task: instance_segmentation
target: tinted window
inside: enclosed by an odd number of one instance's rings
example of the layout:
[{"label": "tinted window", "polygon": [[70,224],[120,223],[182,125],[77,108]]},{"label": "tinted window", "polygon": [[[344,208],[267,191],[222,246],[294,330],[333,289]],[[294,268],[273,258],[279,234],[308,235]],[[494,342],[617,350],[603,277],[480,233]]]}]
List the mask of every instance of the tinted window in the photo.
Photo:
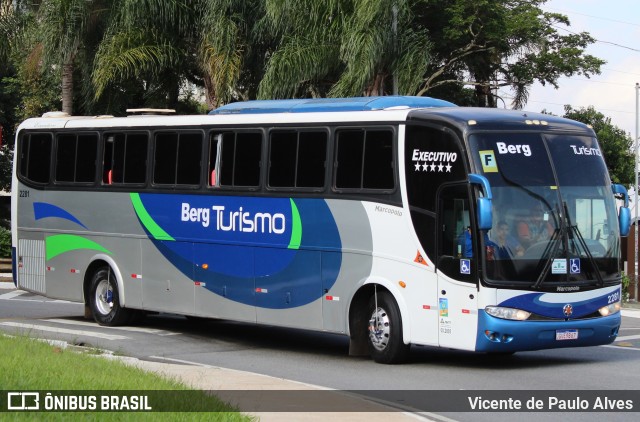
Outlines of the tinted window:
[{"label": "tinted window", "polygon": [[29,180],[39,183],[49,183],[52,145],[52,135],[47,133],[35,133],[33,134],[25,134],[20,141],[20,160],[19,165],[20,175]]},{"label": "tinted window", "polygon": [[140,184],[146,182],[147,153],[148,134],[136,133],[112,133],[105,135],[105,142],[103,166],[103,181],[107,184],[118,184],[122,183],[133,184]]},{"label": "tinted window", "polygon": [[271,136],[270,151],[269,186],[274,187],[303,188],[320,188],[324,186],[327,136],[326,132],[295,131],[289,132],[272,132]]},{"label": "tinted window", "polygon": [[406,186],[412,221],[417,235],[426,253],[433,259],[435,255],[435,242],[433,233],[436,233],[436,218],[437,190],[445,183],[464,180],[466,176],[463,156],[458,145],[458,141],[454,135],[440,128],[436,128],[408,125],[406,129],[404,158],[405,166]]},{"label": "tinted window", "polygon": [[562,135],[546,135],[547,144],[553,158],[553,162],[560,185],[567,186],[609,186],[610,182],[607,168],[603,159],[603,155],[595,138],[584,136]]},{"label": "tinted window", "polygon": [[354,189],[372,189],[391,190],[395,187],[393,145],[393,132],[388,130],[369,129],[365,130],[357,129],[337,130],[336,165],[336,175],[335,184],[337,188]]},{"label": "tinted window", "polygon": [[208,184],[210,186],[215,187],[220,185],[220,173],[219,175],[221,157],[220,150],[222,144],[223,134],[218,134],[212,133],[209,138],[208,163],[208,172],[207,170]]},{"label": "tinted window", "polygon": [[98,137],[97,134],[62,134],[57,137],[56,162],[56,181],[63,182],[89,183],[95,181]]},{"label": "tinted window", "polygon": [[469,138],[469,143],[473,151],[472,156],[477,168],[488,178],[492,186],[511,186],[515,185],[534,186],[551,186],[556,184],[547,149],[540,134],[536,133],[506,133],[488,133],[474,134]]},{"label": "tinted window", "polygon": [[365,130],[342,130],[337,133],[336,173],[336,187],[341,188],[362,188],[362,171],[364,155],[364,140]]},{"label": "tinted window", "polygon": [[417,126],[407,126],[405,146],[405,170],[408,198],[411,206],[430,211],[435,212],[436,192],[443,183],[464,180],[466,176],[464,161],[464,157],[459,147],[458,142],[454,135],[441,129]]},{"label": "tinted window", "polygon": [[259,185],[260,179],[261,150],[262,144],[262,133],[242,132],[233,133],[231,132],[222,134],[221,158],[219,161],[221,167],[220,176],[220,185],[224,186],[255,187]]},{"label": "tinted window", "polygon": [[202,135],[199,133],[158,133],[155,137],[154,168],[154,183],[159,184],[184,185],[198,185],[200,182],[200,171],[202,148]]}]

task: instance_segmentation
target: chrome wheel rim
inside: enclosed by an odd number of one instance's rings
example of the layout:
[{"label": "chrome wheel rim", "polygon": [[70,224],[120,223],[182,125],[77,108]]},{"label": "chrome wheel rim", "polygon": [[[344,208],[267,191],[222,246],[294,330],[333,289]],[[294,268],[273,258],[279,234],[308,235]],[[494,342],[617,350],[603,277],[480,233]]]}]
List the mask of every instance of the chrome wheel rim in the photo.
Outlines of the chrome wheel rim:
[{"label": "chrome wheel rim", "polygon": [[95,296],[95,301],[97,309],[102,315],[108,315],[111,311],[113,307],[113,290],[110,282],[106,279],[99,282],[96,289]]},{"label": "chrome wheel rim", "polygon": [[369,323],[369,338],[374,348],[379,351],[383,350],[388,346],[391,331],[390,320],[387,311],[380,307],[378,307],[372,314]]}]

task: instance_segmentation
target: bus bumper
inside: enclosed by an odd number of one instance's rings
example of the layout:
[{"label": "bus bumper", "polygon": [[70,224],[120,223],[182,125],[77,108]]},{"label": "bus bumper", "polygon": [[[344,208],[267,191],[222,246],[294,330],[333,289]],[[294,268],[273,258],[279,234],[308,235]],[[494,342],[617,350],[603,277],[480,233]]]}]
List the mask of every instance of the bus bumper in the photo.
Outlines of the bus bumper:
[{"label": "bus bumper", "polygon": [[557,321],[515,321],[496,318],[487,314],[484,310],[479,310],[478,315],[478,329],[476,345],[476,352],[512,352],[559,348],[603,345],[612,343],[617,336],[621,322],[621,316],[620,312],[604,317],[581,320]]}]

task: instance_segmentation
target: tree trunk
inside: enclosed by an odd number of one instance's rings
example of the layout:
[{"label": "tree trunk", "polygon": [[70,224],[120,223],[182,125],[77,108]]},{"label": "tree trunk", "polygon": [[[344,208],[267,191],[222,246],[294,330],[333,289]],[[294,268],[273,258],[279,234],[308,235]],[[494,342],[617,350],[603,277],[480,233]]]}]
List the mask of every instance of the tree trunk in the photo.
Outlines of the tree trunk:
[{"label": "tree trunk", "polygon": [[64,63],[62,67],[62,111],[71,115],[73,114],[73,73],[74,67],[72,58],[70,60]]},{"label": "tree trunk", "polygon": [[205,95],[207,107],[208,110],[213,110],[219,106],[219,101],[216,95],[216,91],[211,77],[208,72],[204,72],[203,78],[205,89]]},{"label": "tree trunk", "polygon": [[384,81],[385,75],[381,74],[376,74],[375,78],[369,86],[365,89],[364,96],[368,97],[371,96],[377,96],[384,95]]}]

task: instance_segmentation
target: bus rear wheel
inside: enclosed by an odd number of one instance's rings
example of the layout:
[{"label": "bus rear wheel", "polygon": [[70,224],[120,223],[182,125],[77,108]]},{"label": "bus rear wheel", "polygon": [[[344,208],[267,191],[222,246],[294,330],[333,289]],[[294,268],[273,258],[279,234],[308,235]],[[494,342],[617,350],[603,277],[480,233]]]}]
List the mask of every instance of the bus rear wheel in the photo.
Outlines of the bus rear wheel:
[{"label": "bus rear wheel", "polygon": [[368,342],[370,354],[375,362],[385,364],[400,363],[407,359],[410,346],[403,343],[402,323],[399,309],[396,302],[390,293],[386,292],[379,292],[377,296],[372,296],[369,302],[370,319],[368,325]]},{"label": "bus rear wheel", "polygon": [[95,320],[101,325],[114,326],[125,324],[130,320],[132,314],[129,310],[120,306],[118,290],[116,279],[109,267],[104,267],[96,271],[92,278],[90,286],[89,304]]}]

